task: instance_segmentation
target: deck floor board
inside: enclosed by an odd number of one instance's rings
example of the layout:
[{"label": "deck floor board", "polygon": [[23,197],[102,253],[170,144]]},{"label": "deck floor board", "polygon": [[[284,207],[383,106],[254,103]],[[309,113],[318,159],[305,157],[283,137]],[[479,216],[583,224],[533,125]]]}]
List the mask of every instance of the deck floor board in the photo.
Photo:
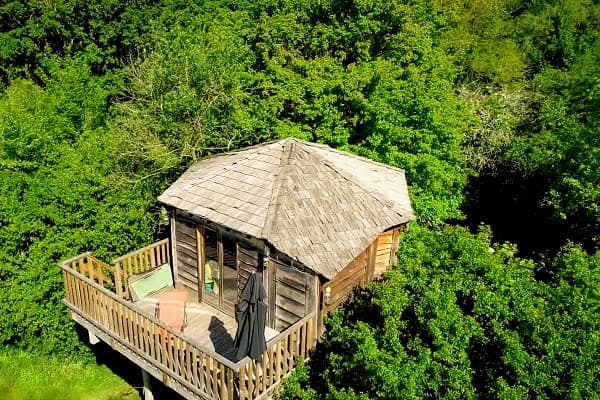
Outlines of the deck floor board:
[{"label": "deck floor board", "polygon": [[[186,310],[187,324],[181,336],[203,349],[214,351],[233,362],[237,361],[233,344],[237,326],[235,319],[224,313],[205,303],[189,302],[186,305]],[[155,316],[158,302],[156,296],[150,296],[135,303],[136,308],[146,315]],[[266,327],[266,336],[267,340],[276,335],[278,332]]]},{"label": "deck floor board", "polygon": [[[182,336],[186,339],[204,349],[215,351],[231,361],[236,362],[233,342],[237,327],[235,319],[212,307],[204,303],[188,302],[186,305],[186,312],[187,324],[183,331]],[[139,310],[147,315],[155,316],[158,302],[156,296],[151,296],[134,304]]]}]

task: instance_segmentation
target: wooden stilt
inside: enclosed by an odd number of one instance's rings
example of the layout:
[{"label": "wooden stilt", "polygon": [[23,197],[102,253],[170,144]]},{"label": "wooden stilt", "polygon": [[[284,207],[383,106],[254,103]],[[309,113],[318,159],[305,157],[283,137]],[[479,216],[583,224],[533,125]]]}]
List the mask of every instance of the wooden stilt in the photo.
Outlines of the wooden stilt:
[{"label": "wooden stilt", "polygon": [[143,399],[146,400],[154,400],[154,397],[152,392],[151,383],[151,375],[143,369],[141,369],[143,382]]}]

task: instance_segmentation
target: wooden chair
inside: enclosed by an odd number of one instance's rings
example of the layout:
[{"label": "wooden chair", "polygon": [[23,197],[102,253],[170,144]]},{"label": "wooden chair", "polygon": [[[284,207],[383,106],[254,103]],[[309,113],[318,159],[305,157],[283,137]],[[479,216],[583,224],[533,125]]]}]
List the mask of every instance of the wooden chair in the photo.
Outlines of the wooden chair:
[{"label": "wooden chair", "polygon": [[[177,332],[182,332],[187,323],[187,318],[185,310],[188,295],[185,290],[172,289],[157,294],[158,301],[156,311],[156,317],[162,322]],[[166,352],[162,357],[171,360],[166,362],[174,363],[180,358],[178,354],[180,350],[179,345],[180,342],[175,335],[163,328],[159,328],[158,333],[168,345]],[[179,364],[179,373],[182,373],[183,365]]]}]

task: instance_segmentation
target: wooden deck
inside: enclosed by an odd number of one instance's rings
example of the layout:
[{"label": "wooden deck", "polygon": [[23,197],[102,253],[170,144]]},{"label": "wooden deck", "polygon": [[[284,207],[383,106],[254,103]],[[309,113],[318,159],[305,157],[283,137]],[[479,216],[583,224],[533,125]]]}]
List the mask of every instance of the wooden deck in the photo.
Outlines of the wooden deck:
[{"label": "wooden deck", "polygon": [[[237,362],[233,345],[237,327],[235,319],[207,304],[194,302],[187,302],[186,309],[187,324],[180,336],[200,347],[217,353],[229,360],[233,362]],[[143,313],[150,316],[155,316],[158,301],[156,296],[150,296],[141,301],[134,303],[134,306]],[[265,330],[265,336],[267,341],[276,336],[279,332],[267,327]]]},{"label": "wooden deck", "polygon": [[234,319],[205,304],[187,303],[188,324],[183,332],[176,332],[155,317],[156,299],[149,299],[138,304],[130,301],[125,277],[147,271],[170,261],[167,241],[161,241],[117,260],[114,265],[107,264],[86,253],[62,263],[66,296],[64,302],[70,310],[73,320],[88,330],[90,334],[108,344],[153,376],[188,400],[264,400],[270,398],[282,379],[292,372],[299,357],[307,359],[316,342],[316,312],[310,313],[280,333],[269,331],[267,335],[276,335],[267,340],[267,348],[263,353],[261,363],[247,358],[233,362],[232,345],[236,327]]}]

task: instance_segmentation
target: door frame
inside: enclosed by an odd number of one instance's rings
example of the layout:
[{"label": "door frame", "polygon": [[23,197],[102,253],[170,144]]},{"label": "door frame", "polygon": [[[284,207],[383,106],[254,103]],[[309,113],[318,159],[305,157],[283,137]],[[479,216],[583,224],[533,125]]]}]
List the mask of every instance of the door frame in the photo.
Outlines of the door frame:
[{"label": "door frame", "polygon": [[[198,255],[198,271],[199,275],[198,284],[199,301],[205,303],[230,316],[235,317],[234,309],[235,303],[231,305],[224,298],[224,267],[223,234],[221,230],[208,228],[197,224],[196,233],[197,237]],[[217,278],[218,292],[217,296],[208,295],[206,292],[204,282],[206,260],[205,243],[205,231],[207,228],[216,234],[217,242],[217,262],[219,270],[219,277]],[[238,239],[233,235],[229,237],[236,243],[235,262],[236,284],[236,291],[239,284],[239,263],[237,251],[237,245]]]}]

